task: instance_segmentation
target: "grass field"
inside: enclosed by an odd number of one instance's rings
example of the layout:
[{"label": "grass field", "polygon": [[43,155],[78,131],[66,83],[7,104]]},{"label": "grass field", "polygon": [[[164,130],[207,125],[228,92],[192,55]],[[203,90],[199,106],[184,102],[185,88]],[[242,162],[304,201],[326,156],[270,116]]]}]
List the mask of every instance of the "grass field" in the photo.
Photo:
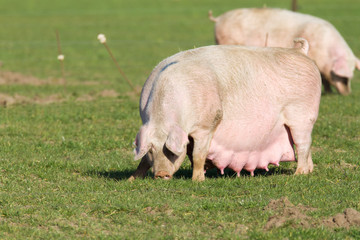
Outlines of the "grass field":
[{"label": "grass field", "polygon": [[[294,176],[296,163],[281,163],[280,167],[272,167],[268,173],[257,171],[254,178],[245,172],[238,178],[229,170],[223,177],[211,170],[203,183],[192,182],[190,162],[186,162],[171,181],[155,181],[150,173],[144,180],[126,181],[139,164],[133,161],[132,143],[141,123],[138,111],[138,98],[125,83],[105,49],[96,38],[100,32],[107,36],[107,42],[125,73],[140,88],[155,65],[162,59],[179,51],[214,43],[213,24],[207,18],[208,9],[212,9],[215,16],[233,8],[261,6],[290,8],[290,1],[278,0],[224,0],[220,1],[162,0],[47,1],[43,0],[0,0],[0,73],[10,76],[9,72],[22,73],[3,84],[0,75],[0,97],[6,94],[0,112],[0,239],[74,239],[79,238],[116,239],[360,239],[360,226],[336,226],[329,224],[335,215],[351,218],[342,212],[349,207],[360,212],[360,181],[359,166],[360,144],[360,73],[356,72],[352,84],[353,95],[345,97],[333,93],[322,96],[319,118],[313,132],[313,159],[316,166],[314,172],[307,176]],[[360,2],[356,0],[298,0],[300,12],[312,14],[328,20],[337,27],[356,55],[360,57]],[[62,49],[65,56],[64,64],[66,84],[61,80],[61,71],[57,56],[56,29],[60,34]]]}]

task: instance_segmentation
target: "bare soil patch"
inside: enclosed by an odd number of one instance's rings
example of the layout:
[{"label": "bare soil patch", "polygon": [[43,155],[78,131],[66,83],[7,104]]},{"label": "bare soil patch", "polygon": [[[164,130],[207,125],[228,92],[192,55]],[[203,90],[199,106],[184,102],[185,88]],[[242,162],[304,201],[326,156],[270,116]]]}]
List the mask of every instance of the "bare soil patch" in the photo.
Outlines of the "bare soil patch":
[{"label": "bare soil patch", "polygon": [[[93,85],[104,84],[104,82],[89,81],[77,82],[67,82],[63,79],[48,79],[44,80],[31,76],[27,76],[23,74],[15,72],[7,71],[0,71],[0,85],[5,84],[9,85],[13,84],[26,85],[33,85],[37,86],[44,85]],[[54,94],[49,96],[43,97],[28,97],[17,94],[13,95],[10,95],[6,93],[0,93],[0,106],[7,107],[16,104],[43,104],[60,103],[66,101],[70,99],[70,97],[59,95],[61,94]],[[104,90],[98,93],[94,94],[85,94],[80,96],[75,99],[75,101],[80,102],[93,101],[100,97],[103,98],[117,98],[120,94],[111,88],[110,90]],[[136,86],[137,92],[132,91],[124,94],[133,98],[137,98],[141,90],[140,86]]]},{"label": "bare soil patch", "polygon": [[18,104],[27,104],[31,103],[40,104],[47,104],[63,102],[66,99],[61,98],[60,94],[55,94],[47,96],[42,98],[38,97],[31,98],[24,96],[23,96],[16,94],[12,96],[7,94],[1,93],[0,94],[0,106],[6,107],[11,105]]},{"label": "bare soil patch", "polygon": [[0,84],[16,84],[35,85],[54,84],[65,84],[65,80],[63,79],[52,79],[42,80],[32,76],[27,76],[20,73],[7,71],[0,71]]},{"label": "bare soil patch", "polygon": [[347,228],[355,226],[359,227],[360,225],[360,214],[357,210],[350,208],[346,208],[343,213],[339,213],[334,216],[324,220],[322,223],[322,225],[332,228]]},{"label": "bare soil patch", "polygon": [[78,102],[83,102],[92,101],[96,99],[97,98],[93,95],[87,94],[80,96],[78,98],[77,97],[75,101]]},{"label": "bare soil patch", "polygon": [[307,228],[323,226],[330,228],[339,228],[360,227],[360,212],[354,209],[350,208],[345,209],[343,213],[339,213],[334,216],[323,219],[317,220],[307,215],[307,213],[317,209],[306,206],[300,204],[296,206],[289,201],[286,197],[275,200],[271,200],[269,204],[263,209],[274,213],[268,220],[264,227],[265,230],[269,230],[275,228],[279,228],[285,226],[291,226],[295,228],[299,227],[303,228]]},{"label": "bare soil patch", "polygon": [[264,228],[267,230],[280,227],[287,225],[291,225],[293,227],[299,227],[308,228],[313,226],[313,222],[311,218],[305,214],[307,213],[305,212],[315,210],[311,208],[304,206],[300,204],[296,206],[289,201],[286,197],[284,197],[277,200],[271,200],[269,204],[264,209],[276,213],[272,216],[270,216]]},{"label": "bare soil patch", "polygon": [[115,98],[119,96],[119,92],[118,94],[115,90],[103,90],[99,95],[102,97],[110,97]]},{"label": "bare soil patch", "polygon": [[[43,97],[39,97],[37,96],[32,98],[16,94],[14,95],[9,95],[4,93],[0,93],[0,106],[7,107],[16,104],[40,104],[45,105],[55,103],[60,103],[68,100],[69,98],[63,96],[59,94],[54,94],[47,96]],[[103,98],[115,98],[121,95],[114,90],[103,90],[102,92],[92,95],[86,94],[82,95],[75,99],[75,101],[80,102],[92,101],[95,100],[100,97]]]},{"label": "bare soil patch", "polygon": [[22,73],[7,71],[0,71],[0,85],[17,85],[33,85],[37,86],[44,85],[85,85],[90,86],[102,84],[106,84],[110,83],[108,82],[101,81],[101,82],[93,80],[87,81],[66,81],[66,79],[60,78],[54,78],[40,79],[36,77],[22,74]]}]

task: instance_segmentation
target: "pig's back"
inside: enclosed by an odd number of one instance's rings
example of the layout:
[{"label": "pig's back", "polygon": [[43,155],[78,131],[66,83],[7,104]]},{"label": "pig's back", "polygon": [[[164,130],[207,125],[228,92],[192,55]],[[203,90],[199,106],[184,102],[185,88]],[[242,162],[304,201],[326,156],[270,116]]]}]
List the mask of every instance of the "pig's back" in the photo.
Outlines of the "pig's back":
[{"label": "pig's back", "polygon": [[[216,45],[204,47],[179,53],[162,61],[153,71],[144,86],[139,108],[143,111],[147,108],[154,108],[150,111],[159,112],[158,103],[167,102],[167,105],[161,106],[171,109],[173,115],[177,115],[175,111],[182,111],[181,115],[188,116],[186,112],[191,111],[195,113],[204,109],[204,105],[220,104],[223,112],[223,119],[240,119],[243,112],[253,111],[253,116],[259,116],[263,110],[271,109],[278,111],[286,101],[296,101],[300,98],[305,98],[318,90],[314,87],[304,90],[310,86],[314,86],[319,84],[310,81],[316,81],[318,72],[315,64],[307,57],[293,49],[252,48],[239,46]],[[163,109],[164,117],[167,110]]]},{"label": "pig's back", "polygon": [[246,8],[244,9],[236,9],[228,12],[220,16],[216,25],[216,36],[219,44],[236,44],[250,46],[265,46],[265,44],[270,47],[292,47],[294,38],[299,37],[305,37],[303,31],[311,29],[318,29],[327,22],[319,18],[305,14],[292,12],[284,9],[262,8]]},{"label": "pig's back", "polygon": [[[295,93],[299,94],[299,86],[304,85],[313,85],[317,83],[307,81],[315,81],[318,73],[315,63],[306,56],[295,49],[271,48],[264,48],[237,46],[217,45],[215,46],[208,46],[181,52],[170,57],[158,64],[149,77],[144,85],[141,101],[141,108],[144,108],[146,104],[146,99],[151,98],[151,95],[159,95],[164,96],[168,95],[170,89],[178,89],[189,92],[201,94],[209,88],[216,88],[217,93],[225,106],[241,102],[242,99],[251,99],[250,94],[254,100],[263,97],[275,96],[278,91],[280,96],[276,96],[277,101],[282,101],[282,97],[291,99],[291,96],[284,96],[285,93],[289,95]],[[313,91],[317,91],[311,89],[306,92]]]}]

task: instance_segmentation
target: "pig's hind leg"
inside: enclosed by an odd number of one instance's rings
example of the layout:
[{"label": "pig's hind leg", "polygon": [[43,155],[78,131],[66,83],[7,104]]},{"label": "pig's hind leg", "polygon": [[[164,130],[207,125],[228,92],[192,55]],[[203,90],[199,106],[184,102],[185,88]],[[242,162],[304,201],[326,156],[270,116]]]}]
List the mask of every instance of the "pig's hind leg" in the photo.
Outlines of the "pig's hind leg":
[{"label": "pig's hind leg", "polygon": [[286,125],[290,130],[292,138],[296,147],[297,159],[298,165],[297,163],[297,168],[295,174],[307,174],[313,172],[313,164],[310,147],[311,147],[311,140],[312,142],[311,135],[313,127],[317,117],[301,116],[299,113],[299,109],[296,110],[297,114],[294,113],[289,116],[293,117],[287,117]]}]

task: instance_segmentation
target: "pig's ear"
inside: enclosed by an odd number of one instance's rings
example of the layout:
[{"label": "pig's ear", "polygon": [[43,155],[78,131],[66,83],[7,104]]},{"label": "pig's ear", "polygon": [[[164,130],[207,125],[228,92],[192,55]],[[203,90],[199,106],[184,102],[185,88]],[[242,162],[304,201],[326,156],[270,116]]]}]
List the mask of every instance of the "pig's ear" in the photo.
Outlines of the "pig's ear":
[{"label": "pig's ear", "polygon": [[352,78],[353,74],[348,65],[345,59],[343,58],[337,58],[333,63],[332,70],[336,75],[341,77]]},{"label": "pig's ear", "polygon": [[152,145],[149,141],[148,127],[146,126],[142,126],[136,136],[135,142],[134,143],[135,147],[134,152],[134,159],[135,161],[141,159],[150,149]]},{"label": "pig's ear", "polygon": [[180,155],[184,152],[189,141],[188,138],[188,136],[184,130],[178,126],[173,126],[170,131],[168,135],[167,139],[165,143],[166,148],[176,155],[178,156]]}]

